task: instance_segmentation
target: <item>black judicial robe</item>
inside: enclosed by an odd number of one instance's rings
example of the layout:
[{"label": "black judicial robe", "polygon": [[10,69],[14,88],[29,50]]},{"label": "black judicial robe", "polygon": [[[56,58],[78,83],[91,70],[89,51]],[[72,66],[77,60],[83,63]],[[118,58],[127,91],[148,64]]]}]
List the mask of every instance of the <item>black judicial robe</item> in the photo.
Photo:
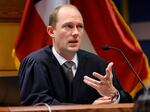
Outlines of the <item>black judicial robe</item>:
[{"label": "black judicial robe", "polygon": [[[97,92],[97,91],[84,83],[83,80],[84,75],[89,75],[87,76],[93,77],[92,74],[93,72],[97,72],[101,74],[105,74],[105,69],[107,65],[107,63],[99,57],[94,54],[88,52],[83,50],[79,50],[77,53],[79,63],[78,66],[75,76],[71,84],[68,81],[65,75],[62,67],[59,63],[55,57],[52,52],[52,46],[47,46],[37,51],[32,53],[25,58],[22,62],[20,66],[19,73],[20,91],[21,101],[22,105],[33,105],[38,103],[59,104],[66,104],[70,103],[79,104],[88,104],[93,103],[93,101],[100,97],[101,97]],[[131,96],[122,89],[115,75],[113,77],[113,83],[118,90],[120,94],[120,102],[131,102],[132,100]]]}]

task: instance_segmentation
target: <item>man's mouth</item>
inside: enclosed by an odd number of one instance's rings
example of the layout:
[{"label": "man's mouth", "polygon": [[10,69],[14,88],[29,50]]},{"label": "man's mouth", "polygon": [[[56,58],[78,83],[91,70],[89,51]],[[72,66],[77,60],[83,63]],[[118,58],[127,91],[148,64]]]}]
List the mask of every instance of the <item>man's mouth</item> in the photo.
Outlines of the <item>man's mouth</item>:
[{"label": "man's mouth", "polygon": [[75,44],[79,42],[76,40],[71,40],[73,41],[69,41],[69,43]]},{"label": "man's mouth", "polygon": [[69,46],[72,47],[76,47],[78,45],[78,41],[76,40],[71,40],[73,41],[69,41]]}]

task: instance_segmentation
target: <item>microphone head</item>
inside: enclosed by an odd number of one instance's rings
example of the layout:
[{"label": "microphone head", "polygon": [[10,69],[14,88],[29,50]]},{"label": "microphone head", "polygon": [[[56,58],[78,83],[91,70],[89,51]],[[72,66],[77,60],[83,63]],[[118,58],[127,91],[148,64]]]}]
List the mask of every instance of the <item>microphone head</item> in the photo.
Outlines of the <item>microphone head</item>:
[{"label": "microphone head", "polygon": [[100,47],[104,50],[109,50],[110,48],[110,46],[106,45],[104,45]]}]

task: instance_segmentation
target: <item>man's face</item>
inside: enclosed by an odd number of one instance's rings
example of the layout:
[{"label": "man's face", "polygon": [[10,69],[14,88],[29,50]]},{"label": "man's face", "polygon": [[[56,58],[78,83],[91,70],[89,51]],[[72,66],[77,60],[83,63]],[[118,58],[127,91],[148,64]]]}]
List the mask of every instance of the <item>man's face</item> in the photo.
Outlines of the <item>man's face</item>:
[{"label": "man's face", "polygon": [[57,52],[61,54],[64,53],[74,53],[78,50],[80,46],[81,40],[84,30],[83,20],[81,15],[77,10],[73,8],[64,7],[60,9],[58,13],[58,22],[56,24],[56,28],[53,29],[53,44]]}]

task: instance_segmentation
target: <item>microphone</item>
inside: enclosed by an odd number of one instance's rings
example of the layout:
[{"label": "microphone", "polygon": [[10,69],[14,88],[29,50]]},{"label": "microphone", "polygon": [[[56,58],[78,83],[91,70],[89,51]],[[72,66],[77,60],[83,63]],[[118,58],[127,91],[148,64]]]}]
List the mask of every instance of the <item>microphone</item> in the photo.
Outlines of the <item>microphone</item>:
[{"label": "microphone", "polygon": [[144,84],[139,76],[133,67],[130,62],[125,55],[121,49],[114,47],[106,45],[105,45],[101,47],[103,50],[108,50],[112,49],[120,52],[123,56],[128,65],[131,69],[134,74],[137,78],[138,80],[141,84],[144,90],[144,94],[147,90]]}]

